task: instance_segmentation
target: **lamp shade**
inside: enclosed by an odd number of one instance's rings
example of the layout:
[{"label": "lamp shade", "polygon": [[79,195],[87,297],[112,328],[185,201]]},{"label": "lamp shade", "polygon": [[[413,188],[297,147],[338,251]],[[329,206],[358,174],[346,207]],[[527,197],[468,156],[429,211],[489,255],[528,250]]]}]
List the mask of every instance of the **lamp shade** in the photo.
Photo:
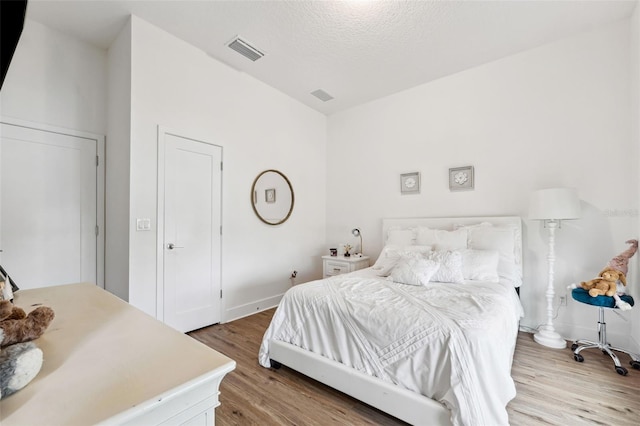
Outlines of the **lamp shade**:
[{"label": "lamp shade", "polygon": [[551,188],[534,191],[531,196],[529,214],[529,218],[535,220],[559,220],[576,219],[580,218],[580,202],[576,190],[572,188]]}]

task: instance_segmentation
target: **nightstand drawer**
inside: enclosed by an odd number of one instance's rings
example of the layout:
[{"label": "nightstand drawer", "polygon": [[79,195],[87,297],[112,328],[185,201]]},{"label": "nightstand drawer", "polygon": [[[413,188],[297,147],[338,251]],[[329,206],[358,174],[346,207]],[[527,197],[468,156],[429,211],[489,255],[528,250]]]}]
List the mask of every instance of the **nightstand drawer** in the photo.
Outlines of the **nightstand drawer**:
[{"label": "nightstand drawer", "polygon": [[338,275],[350,272],[349,269],[349,264],[347,263],[335,261],[326,261],[324,267],[325,268],[324,275],[329,276]]},{"label": "nightstand drawer", "polygon": [[369,265],[369,257],[367,256],[358,257],[354,256],[350,257],[338,256],[323,256],[323,274],[324,278],[344,274],[368,267]]}]

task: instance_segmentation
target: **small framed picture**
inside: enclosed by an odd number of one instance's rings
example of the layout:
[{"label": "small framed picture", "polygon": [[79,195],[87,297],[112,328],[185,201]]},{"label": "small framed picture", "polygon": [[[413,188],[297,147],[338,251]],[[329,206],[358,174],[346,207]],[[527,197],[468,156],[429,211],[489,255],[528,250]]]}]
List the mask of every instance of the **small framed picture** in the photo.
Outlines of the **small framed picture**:
[{"label": "small framed picture", "polygon": [[276,189],[274,188],[270,188],[272,189],[266,189],[265,192],[265,199],[266,203],[275,203],[276,201]]},{"label": "small framed picture", "polygon": [[420,194],[420,172],[413,172],[411,173],[400,174],[401,192],[403,194]]},{"label": "small framed picture", "polygon": [[474,188],[474,166],[464,166],[466,167],[449,168],[449,187],[450,191],[473,190]]}]

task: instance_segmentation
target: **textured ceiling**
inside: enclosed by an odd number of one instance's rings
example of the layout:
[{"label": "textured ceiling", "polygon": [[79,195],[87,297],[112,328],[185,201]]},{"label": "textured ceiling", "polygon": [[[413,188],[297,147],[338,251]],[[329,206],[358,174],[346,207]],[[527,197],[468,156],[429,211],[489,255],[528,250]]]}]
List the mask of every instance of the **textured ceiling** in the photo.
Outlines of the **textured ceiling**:
[{"label": "textured ceiling", "polygon": [[[268,84],[318,111],[329,114],[564,37],[630,16],[636,1],[470,1],[238,1],[78,1],[30,0],[26,17],[103,48],[108,48],[130,15],[134,14],[197,47],[213,57]],[[253,63],[227,47],[226,43],[238,34],[267,54],[261,59]],[[323,103],[309,93],[321,88],[336,99]]]}]

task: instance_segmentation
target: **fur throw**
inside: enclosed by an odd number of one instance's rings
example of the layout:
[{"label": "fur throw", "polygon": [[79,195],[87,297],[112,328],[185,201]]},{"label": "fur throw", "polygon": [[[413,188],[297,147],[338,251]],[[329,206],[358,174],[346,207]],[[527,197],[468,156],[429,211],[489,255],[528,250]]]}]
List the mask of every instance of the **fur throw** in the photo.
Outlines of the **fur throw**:
[{"label": "fur throw", "polygon": [[26,342],[13,345],[6,348],[0,354],[0,399],[5,398],[23,388],[37,375],[41,368],[43,360],[43,352],[32,342]]}]

